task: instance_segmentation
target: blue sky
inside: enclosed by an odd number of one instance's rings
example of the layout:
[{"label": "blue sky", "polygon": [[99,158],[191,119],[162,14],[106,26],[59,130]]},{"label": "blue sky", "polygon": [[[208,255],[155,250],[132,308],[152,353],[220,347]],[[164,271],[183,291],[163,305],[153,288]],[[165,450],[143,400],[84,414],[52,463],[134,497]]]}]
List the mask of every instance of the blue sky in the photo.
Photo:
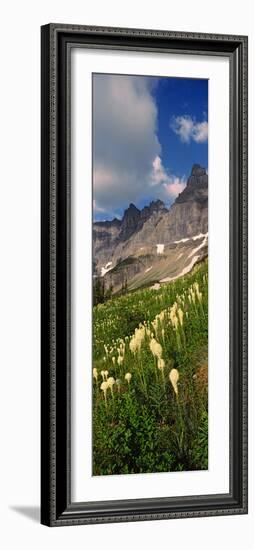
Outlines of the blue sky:
[{"label": "blue sky", "polygon": [[199,79],[152,77],[94,74],[93,79],[93,182],[94,220],[111,219],[116,216],[120,218],[131,201],[140,208],[159,197],[169,207],[184,188],[193,164],[198,163],[208,169],[208,81]]},{"label": "blue sky", "polygon": [[206,80],[175,78],[160,78],[154,93],[156,103],[158,107],[158,135],[162,148],[162,158],[164,166],[179,175],[188,175],[193,164],[197,162],[208,169],[208,151],[207,140],[203,142],[197,142],[192,139],[188,142],[183,142],[171,127],[170,122],[174,117],[181,116],[188,116],[197,121],[207,121],[208,113],[208,81]]}]

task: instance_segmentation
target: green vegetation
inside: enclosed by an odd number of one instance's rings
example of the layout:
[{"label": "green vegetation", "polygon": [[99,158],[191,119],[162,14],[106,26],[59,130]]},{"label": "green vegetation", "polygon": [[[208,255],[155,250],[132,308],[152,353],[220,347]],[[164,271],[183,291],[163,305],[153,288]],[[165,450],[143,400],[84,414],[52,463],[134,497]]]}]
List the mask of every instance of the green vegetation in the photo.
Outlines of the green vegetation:
[{"label": "green vegetation", "polygon": [[208,468],[208,394],[207,390],[208,330],[208,268],[207,260],[195,267],[191,273],[171,283],[161,286],[159,290],[145,289],[108,299],[104,304],[99,303],[93,310],[93,475],[200,470]]}]

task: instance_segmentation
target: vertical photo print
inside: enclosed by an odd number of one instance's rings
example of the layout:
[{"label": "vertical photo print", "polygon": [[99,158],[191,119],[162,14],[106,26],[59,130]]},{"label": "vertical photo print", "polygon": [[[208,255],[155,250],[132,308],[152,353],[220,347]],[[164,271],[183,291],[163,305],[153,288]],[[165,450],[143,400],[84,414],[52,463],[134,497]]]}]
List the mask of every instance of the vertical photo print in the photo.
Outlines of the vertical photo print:
[{"label": "vertical photo print", "polygon": [[92,472],[93,476],[207,470],[208,466],[208,80],[202,79],[94,73],[92,79],[92,148],[93,228],[92,237],[93,291],[92,344],[93,348],[92,383]]}]

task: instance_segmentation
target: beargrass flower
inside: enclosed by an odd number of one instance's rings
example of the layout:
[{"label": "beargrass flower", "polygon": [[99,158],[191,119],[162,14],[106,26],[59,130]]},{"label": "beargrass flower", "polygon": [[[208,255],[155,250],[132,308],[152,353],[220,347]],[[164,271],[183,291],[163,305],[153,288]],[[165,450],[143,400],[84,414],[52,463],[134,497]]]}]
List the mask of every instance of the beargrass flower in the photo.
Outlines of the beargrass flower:
[{"label": "beargrass flower", "polygon": [[132,377],[132,374],[130,373],[126,373],[125,376],[125,380],[127,380],[128,384],[129,384]]},{"label": "beargrass flower", "polygon": [[178,311],[178,316],[181,326],[183,325],[183,316],[184,316],[183,312],[181,308],[179,308]]},{"label": "beargrass flower", "polygon": [[115,384],[115,380],[114,377],[109,377],[107,381],[108,386],[110,389],[113,397],[113,385]]},{"label": "beargrass flower", "polygon": [[132,353],[134,353],[134,354],[140,351],[142,343],[145,337],[146,333],[146,327],[141,324],[138,326],[140,327],[135,329],[135,333],[134,334],[131,338],[129,345],[129,347]]},{"label": "beargrass flower", "polygon": [[175,394],[178,395],[178,386],[177,386],[179,378],[179,373],[177,369],[173,368],[170,372],[169,375],[169,379],[173,387]]},{"label": "beargrass flower", "polygon": [[122,341],[120,344],[119,350],[118,351],[119,355],[120,355],[124,356],[125,352],[125,343]]},{"label": "beargrass flower", "polygon": [[106,381],[102,382],[102,383],[100,387],[104,394],[105,404],[107,401],[107,390],[109,386],[108,387],[108,383],[109,382]]},{"label": "beargrass flower", "polygon": [[157,365],[159,370],[163,371],[165,367],[165,361],[160,357],[159,356]]},{"label": "beargrass flower", "polygon": [[178,328],[179,320],[178,322],[177,311],[178,307],[176,301],[170,309],[170,313],[169,314],[171,323],[176,330]]},{"label": "beargrass flower", "polygon": [[157,342],[155,338],[151,338],[149,346],[151,351],[154,357],[161,358],[162,354],[162,346]]},{"label": "beargrass flower", "polygon": [[94,367],[93,370],[93,378],[97,379],[96,380],[97,382],[98,376],[98,372],[96,367]]}]

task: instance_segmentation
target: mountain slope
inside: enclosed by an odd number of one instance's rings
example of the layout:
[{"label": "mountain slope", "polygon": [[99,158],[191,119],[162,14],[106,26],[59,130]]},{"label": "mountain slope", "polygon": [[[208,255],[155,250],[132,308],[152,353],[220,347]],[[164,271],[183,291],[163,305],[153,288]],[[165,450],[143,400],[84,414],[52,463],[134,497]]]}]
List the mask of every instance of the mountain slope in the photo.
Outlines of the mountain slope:
[{"label": "mountain slope", "polygon": [[182,193],[178,196],[173,205],[168,210],[162,201],[154,201],[140,211],[133,203],[126,210],[122,219],[103,222],[94,222],[93,227],[93,248],[94,276],[104,276],[106,286],[113,286],[114,291],[118,290],[124,285],[130,289],[157,281],[171,280],[190,270],[195,263],[207,255],[208,237],[208,176],[204,168],[198,165],[194,165],[186,186]]}]

